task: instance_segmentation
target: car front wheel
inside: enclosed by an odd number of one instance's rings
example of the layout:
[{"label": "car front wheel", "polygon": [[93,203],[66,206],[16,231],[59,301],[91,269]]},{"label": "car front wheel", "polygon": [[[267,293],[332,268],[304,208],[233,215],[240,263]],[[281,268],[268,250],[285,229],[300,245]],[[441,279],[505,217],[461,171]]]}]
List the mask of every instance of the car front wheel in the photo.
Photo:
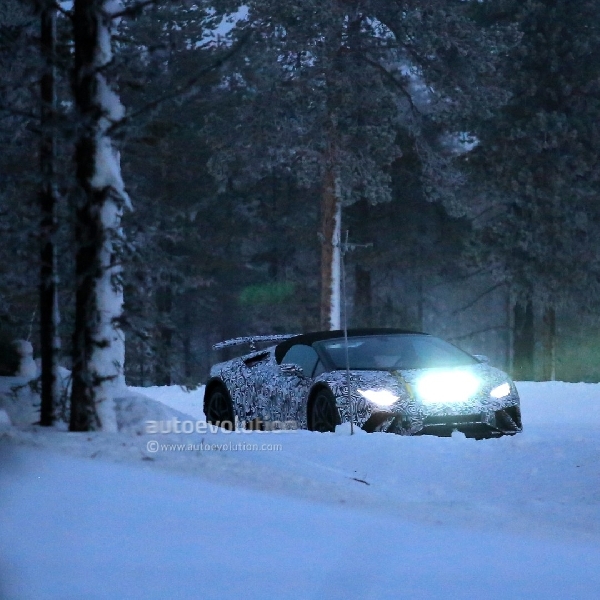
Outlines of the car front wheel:
[{"label": "car front wheel", "polygon": [[207,422],[214,425],[219,426],[227,430],[235,430],[234,419],[234,414],[232,402],[228,392],[224,385],[218,383],[210,390],[208,395],[205,397],[204,410]]},{"label": "car front wheel", "polygon": [[330,390],[323,388],[317,392],[311,404],[311,413],[310,428],[312,431],[325,432],[334,432],[336,427],[341,421],[334,397]]}]

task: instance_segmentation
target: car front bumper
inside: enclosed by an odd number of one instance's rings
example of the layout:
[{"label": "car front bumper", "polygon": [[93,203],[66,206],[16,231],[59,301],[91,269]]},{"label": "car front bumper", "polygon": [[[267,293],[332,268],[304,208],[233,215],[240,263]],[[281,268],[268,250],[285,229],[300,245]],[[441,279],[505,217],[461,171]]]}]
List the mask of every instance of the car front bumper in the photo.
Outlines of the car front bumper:
[{"label": "car front bumper", "polygon": [[519,405],[513,405],[494,410],[457,414],[438,414],[424,416],[420,422],[416,425],[414,419],[410,422],[404,416],[385,411],[374,412],[364,424],[363,429],[368,432],[382,431],[404,435],[432,435],[444,437],[450,437],[454,431],[462,432],[468,437],[480,439],[484,438],[499,437],[503,435],[513,435],[522,431],[522,425],[521,414]]},{"label": "car front bumper", "polygon": [[516,434],[522,431],[522,424],[520,406],[511,406],[493,411],[462,415],[438,415],[425,417],[422,430],[418,434],[425,435],[450,436],[454,430],[464,433],[468,437],[482,438]]}]

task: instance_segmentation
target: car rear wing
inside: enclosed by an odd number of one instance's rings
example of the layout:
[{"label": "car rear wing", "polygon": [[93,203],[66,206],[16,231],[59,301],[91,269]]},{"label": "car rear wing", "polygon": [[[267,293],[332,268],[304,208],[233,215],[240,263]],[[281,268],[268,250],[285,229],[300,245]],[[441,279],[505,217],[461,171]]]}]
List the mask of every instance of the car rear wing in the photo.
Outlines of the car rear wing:
[{"label": "car rear wing", "polygon": [[279,335],[261,335],[241,337],[230,339],[213,345],[213,349],[216,350],[245,344],[249,345],[251,350],[256,350],[256,342],[279,342],[287,340],[294,337],[299,334],[281,334]]}]

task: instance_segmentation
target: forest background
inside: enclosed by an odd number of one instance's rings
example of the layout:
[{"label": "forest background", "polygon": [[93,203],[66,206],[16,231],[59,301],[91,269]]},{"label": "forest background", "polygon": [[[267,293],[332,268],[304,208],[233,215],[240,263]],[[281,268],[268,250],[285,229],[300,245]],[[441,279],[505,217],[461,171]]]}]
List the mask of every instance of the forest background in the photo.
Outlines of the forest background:
[{"label": "forest background", "polygon": [[[111,284],[125,299],[114,326],[125,333],[125,376],[130,385],[196,384],[205,380],[216,357],[211,344],[238,335],[305,332],[336,325],[339,236],[360,246],[345,255],[349,327],[397,327],[434,333],[472,352],[483,354],[518,379],[600,380],[599,305],[600,251],[599,156],[600,124],[600,1],[341,0],[292,2],[287,0],[134,2],[77,1],[72,3],[7,0],[0,7],[0,274],[0,338],[5,356],[11,339],[29,339],[39,354],[45,276],[56,284],[54,313],[59,363],[71,369],[82,329],[77,306],[82,290],[81,261],[88,243],[82,229],[86,192],[81,139],[86,126],[77,61],[87,35],[82,6],[101,16],[110,34],[111,59],[95,66],[94,77],[107,81],[125,110],[114,116],[109,104],[96,106],[98,131],[118,152],[125,193],[111,255]],[[45,263],[43,251],[51,241],[55,258]],[[42,94],[52,74],[52,97]],[[49,217],[46,190],[54,200]]]}]

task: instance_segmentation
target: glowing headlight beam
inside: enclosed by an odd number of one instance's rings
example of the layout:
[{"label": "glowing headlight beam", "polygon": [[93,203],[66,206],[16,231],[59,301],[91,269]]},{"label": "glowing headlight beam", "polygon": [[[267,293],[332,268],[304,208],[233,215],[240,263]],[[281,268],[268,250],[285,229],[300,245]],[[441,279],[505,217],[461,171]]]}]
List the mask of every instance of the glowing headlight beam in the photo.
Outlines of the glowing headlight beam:
[{"label": "glowing headlight beam", "polygon": [[388,390],[360,390],[359,388],[358,393],[368,400],[372,402],[381,406],[390,406],[396,402],[400,398]]},{"label": "glowing headlight beam", "polygon": [[427,404],[444,403],[456,403],[463,402],[467,400],[476,393],[480,386],[480,381],[473,373],[466,371],[448,371],[444,372],[429,373],[423,376],[417,381],[416,388],[417,393],[423,403]]},{"label": "glowing headlight beam", "polygon": [[492,389],[490,393],[491,397],[499,399],[509,395],[511,390],[510,391],[510,386],[508,382],[506,382]]}]

